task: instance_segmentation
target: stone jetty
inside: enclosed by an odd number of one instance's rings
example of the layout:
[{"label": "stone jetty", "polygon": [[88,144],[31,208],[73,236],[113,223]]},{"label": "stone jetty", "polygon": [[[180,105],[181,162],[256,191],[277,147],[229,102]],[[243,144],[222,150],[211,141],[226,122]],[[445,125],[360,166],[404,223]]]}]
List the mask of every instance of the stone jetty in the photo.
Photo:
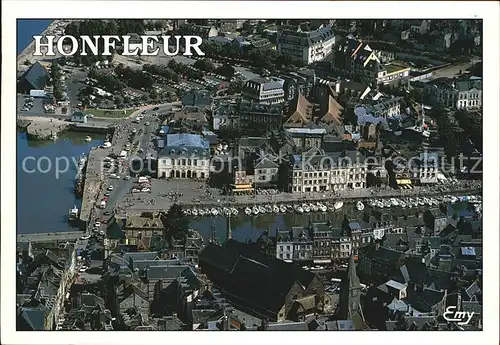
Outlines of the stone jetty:
[{"label": "stone jetty", "polygon": [[70,127],[70,123],[56,119],[52,118],[36,117],[27,117],[17,122],[19,123],[17,125],[25,127],[27,132],[28,136],[34,139],[45,140],[52,139],[58,136],[61,132],[66,130]]}]

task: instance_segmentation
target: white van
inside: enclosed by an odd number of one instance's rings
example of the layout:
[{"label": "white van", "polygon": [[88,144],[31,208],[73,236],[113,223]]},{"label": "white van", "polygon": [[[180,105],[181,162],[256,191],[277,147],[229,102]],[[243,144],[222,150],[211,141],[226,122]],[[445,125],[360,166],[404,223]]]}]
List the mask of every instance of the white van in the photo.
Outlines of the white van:
[{"label": "white van", "polygon": [[106,201],[103,200],[103,202],[102,200],[99,206],[101,209],[105,209],[106,207]]}]

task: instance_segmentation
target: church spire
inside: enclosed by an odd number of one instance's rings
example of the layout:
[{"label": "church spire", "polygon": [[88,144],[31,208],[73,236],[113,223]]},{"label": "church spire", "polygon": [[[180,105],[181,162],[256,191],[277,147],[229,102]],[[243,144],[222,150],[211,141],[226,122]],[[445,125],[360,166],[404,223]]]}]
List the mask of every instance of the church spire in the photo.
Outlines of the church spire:
[{"label": "church spire", "polygon": [[355,255],[351,254],[348,265],[346,277],[343,280],[341,284],[339,306],[339,315],[340,319],[345,320],[351,319],[353,315],[354,315],[360,311],[361,284],[356,272],[356,268],[354,260],[354,256]]},{"label": "church spire", "polygon": [[227,228],[226,241],[229,241],[232,237],[231,220],[230,221],[231,216],[229,214],[227,217]]}]

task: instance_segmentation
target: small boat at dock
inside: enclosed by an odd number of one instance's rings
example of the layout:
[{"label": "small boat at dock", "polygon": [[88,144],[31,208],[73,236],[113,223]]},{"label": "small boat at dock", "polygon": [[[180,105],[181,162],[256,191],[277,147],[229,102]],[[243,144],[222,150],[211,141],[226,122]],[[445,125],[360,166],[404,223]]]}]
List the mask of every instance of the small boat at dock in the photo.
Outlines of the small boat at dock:
[{"label": "small boat at dock", "polygon": [[252,209],[250,207],[246,207],[244,211],[244,213],[248,216],[252,214]]},{"label": "small boat at dock", "polygon": [[73,207],[73,208],[70,209],[68,213],[68,218],[71,222],[71,220],[76,220],[78,217],[79,211],[75,204]]},{"label": "small boat at dock", "polygon": [[86,136],[85,139],[86,142],[89,142],[93,139],[89,136]]}]

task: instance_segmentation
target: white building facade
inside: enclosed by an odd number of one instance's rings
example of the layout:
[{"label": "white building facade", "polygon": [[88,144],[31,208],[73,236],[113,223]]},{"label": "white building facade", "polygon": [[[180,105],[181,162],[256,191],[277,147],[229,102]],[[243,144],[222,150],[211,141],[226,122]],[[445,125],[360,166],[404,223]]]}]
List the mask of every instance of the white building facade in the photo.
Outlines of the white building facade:
[{"label": "white building facade", "polygon": [[315,62],[324,60],[332,51],[332,49],[335,43],[335,36],[331,27],[330,26],[326,26],[313,31],[303,31],[298,27],[296,31],[294,30],[286,29],[278,33],[277,44],[278,52],[281,54],[290,56],[301,61],[305,66]]},{"label": "white building facade", "polygon": [[158,166],[157,173],[159,178],[192,179],[208,179],[210,175],[210,155],[209,144],[198,135],[190,134],[170,134],[166,136],[165,147],[159,152],[158,159]]},{"label": "white building facade", "polygon": [[[313,148],[301,157],[294,157],[297,159],[293,163],[289,172],[290,192],[295,193],[300,193],[344,190],[366,188],[367,165],[363,157],[355,152],[350,152],[344,158],[338,153],[326,155],[323,149]],[[359,158],[354,157],[359,155]]]},{"label": "white building facade", "polygon": [[273,77],[271,78],[260,78],[254,79],[247,81],[242,91],[242,95],[246,98],[254,102],[265,104],[275,104],[284,102],[284,80],[280,78]]}]

